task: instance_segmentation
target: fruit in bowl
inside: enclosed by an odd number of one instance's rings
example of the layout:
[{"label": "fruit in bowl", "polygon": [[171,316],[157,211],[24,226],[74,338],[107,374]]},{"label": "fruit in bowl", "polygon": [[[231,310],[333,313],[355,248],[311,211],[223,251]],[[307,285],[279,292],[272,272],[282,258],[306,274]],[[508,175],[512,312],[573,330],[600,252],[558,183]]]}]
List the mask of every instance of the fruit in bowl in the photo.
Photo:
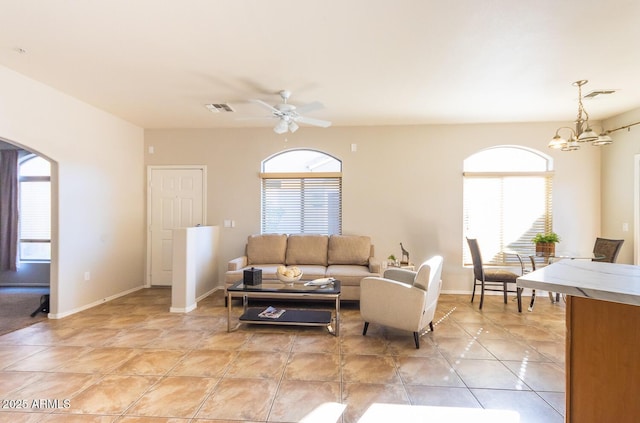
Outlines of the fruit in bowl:
[{"label": "fruit in bowl", "polygon": [[281,282],[286,283],[291,283],[296,282],[300,280],[302,276],[302,271],[298,267],[294,266],[288,267],[281,265],[276,269],[276,275]]}]

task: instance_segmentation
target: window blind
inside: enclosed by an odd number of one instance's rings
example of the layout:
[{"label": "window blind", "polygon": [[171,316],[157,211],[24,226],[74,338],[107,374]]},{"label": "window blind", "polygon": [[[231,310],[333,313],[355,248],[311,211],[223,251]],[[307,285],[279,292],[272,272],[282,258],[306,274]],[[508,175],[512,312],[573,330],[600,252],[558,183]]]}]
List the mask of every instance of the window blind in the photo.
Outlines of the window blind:
[{"label": "window blind", "polygon": [[261,232],[266,233],[340,234],[342,217],[341,177],[285,177],[272,178],[263,176],[262,183],[262,196],[261,200],[262,212]]},{"label": "window blind", "polygon": [[[471,238],[477,238],[480,244],[484,263],[488,264],[505,265],[517,263],[517,256],[510,254],[505,254],[506,250],[516,252],[526,257],[535,254],[535,245],[530,241],[538,233],[549,233],[552,229],[552,176],[541,171],[541,176],[536,176],[530,173],[520,176],[513,173],[505,175],[495,173],[483,175],[475,172],[472,176],[465,174],[464,181],[464,232]],[[463,261],[466,266],[473,263],[465,241]]]}]

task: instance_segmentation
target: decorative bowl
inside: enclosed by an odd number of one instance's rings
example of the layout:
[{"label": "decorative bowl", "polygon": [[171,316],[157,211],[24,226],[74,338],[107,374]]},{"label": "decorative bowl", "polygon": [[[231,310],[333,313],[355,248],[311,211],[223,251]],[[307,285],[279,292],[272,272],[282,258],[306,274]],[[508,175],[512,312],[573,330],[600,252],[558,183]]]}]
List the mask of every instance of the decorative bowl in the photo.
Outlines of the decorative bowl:
[{"label": "decorative bowl", "polygon": [[302,276],[302,272],[297,276],[293,277],[289,277],[278,273],[276,273],[277,278],[283,283],[287,284],[291,284],[300,280]]}]

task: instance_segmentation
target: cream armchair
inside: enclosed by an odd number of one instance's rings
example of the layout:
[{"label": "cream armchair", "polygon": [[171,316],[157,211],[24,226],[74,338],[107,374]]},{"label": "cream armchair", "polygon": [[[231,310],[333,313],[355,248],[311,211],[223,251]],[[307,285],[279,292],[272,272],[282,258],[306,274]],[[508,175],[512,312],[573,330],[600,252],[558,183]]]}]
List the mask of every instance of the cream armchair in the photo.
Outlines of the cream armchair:
[{"label": "cream armchair", "polygon": [[360,311],[364,322],[363,337],[366,333],[370,322],[376,323],[393,328],[413,332],[416,348],[419,348],[419,337],[424,328],[428,325],[433,332],[433,320],[442,284],[441,277],[443,261],[442,256],[435,256],[422,264],[417,272],[401,269],[389,269],[384,273],[384,277],[366,277],[361,280]]}]

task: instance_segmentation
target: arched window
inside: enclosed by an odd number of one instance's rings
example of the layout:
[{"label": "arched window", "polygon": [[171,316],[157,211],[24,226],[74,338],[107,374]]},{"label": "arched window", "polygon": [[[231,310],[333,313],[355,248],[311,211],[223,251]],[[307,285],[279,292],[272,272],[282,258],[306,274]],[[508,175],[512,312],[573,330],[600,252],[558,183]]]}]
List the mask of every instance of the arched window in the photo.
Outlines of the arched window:
[{"label": "arched window", "polygon": [[341,234],[341,197],[342,165],[340,160],[319,151],[304,149],[296,149],[279,153],[264,160],[262,164],[261,229],[261,233],[278,233],[297,234],[302,233],[325,234]]},{"label": "arched window", "polygon": [[[510,250],[526,256],[535,254],[535,247],[531,240],[538,233],[549,233],[552,229],[552,160],[549,156],[531,149],[515,146],[497,146],[480,151],[467,158],[464,162],[464,233],[466,237],[477,238],[481,246],[484,262],[494,264],[507,264],[517,260],[516,255],[504,254]],[[466,243],[463,239],[464,252],[463,256],[464,264],[471,264],[471,258]]]},{"label": "arched window", "polygon": [[49,261],[51,257],[51,203],[50,164],[45,158],[30,154],[21,159],[19,166],[19,256],[21,261]]}]

